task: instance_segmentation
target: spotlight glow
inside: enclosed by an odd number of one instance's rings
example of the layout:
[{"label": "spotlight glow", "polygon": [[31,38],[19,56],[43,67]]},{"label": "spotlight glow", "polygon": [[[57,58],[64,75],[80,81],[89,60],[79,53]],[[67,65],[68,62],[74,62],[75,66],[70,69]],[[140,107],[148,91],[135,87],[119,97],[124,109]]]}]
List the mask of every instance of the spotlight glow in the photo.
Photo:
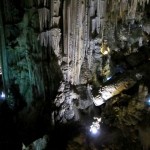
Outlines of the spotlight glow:
[{"label": "spotlight glow", "polygon": [[1,98],[5,98],[5,93],[3,91],[1,94]]},{"label": "spotlight glow", "polygon": [[109,76],[111,77],[107,77],[106,81],[107,79],[107,81],[111,79],[113,77]]},{"label": "spotlight glow", "polygon": [[91,127],[90,132],[93,132],[91,133],[96,134],[98,131],[96,127]]},{"label": "spotlight glow", "polygon": [[148,94],[145,100],[146,103],[149,107],[150,105],[150,94]]},{"label": "spotlight glow", "polygon": [[148,104],[150,104],[150,98],[147,100]]},{"label": "spotlight glow", "polygon": [[97,121],[92,122],[92,125],[90,127],[90,132],[93,134],[97,134],[99,132],[100,126],[101,118],[94,117],[94,119]]}]

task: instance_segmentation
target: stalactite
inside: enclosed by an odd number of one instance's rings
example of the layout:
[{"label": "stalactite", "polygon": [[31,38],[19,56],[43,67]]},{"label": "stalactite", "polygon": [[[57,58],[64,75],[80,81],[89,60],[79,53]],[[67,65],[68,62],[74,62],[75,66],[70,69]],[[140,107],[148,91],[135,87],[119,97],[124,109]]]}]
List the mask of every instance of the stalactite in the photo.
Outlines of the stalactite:
[{"label": "stalactite", "polygon": [[77,54],[77,62],[76,67],[77,71],[76,82],[79,83],[79,79],[81,66],[83,61],[84,55],[85,50],[83,46],[83,38],[82,40],[83,34],[83,22],[82,22],[84,15],[83,16],[84,8],[82,3],[81,5],[81,1],[79,1],[78,6],[78,17],[79,15],[78,20],[78,24],[79,28],[78,33],[78,37],[77,41],[78,41],[77,51],[78,49]]},{"label": "stalactite", "polygon": [[53,5],[53,11],[54,9],[52,16],[58,16],[59,14],[60,4],[60,0],[54,0]]},{"label": "stalactite", "polygon": [[[67,52],[67,34],[66,36],[67,28],[67,21],[64,20],[63,23],[63,27],[64,35],[63,33],[64,45],[64,53],[66,56]],[[63,18],[66,18],[67,17],[66,10],[66,1],[64,1],[63,6]]]},{"label": "stalactite", "polygon": [[[72,79],[75,84],[79,83],[79,79],[81,66],[87,50],[87,45],[85,44],[89,43],[87,41],[88,39],[86,35],[88,34],[88,30],[87,23],[88,19],[87,12],[87,8],[85,7],[85,3],[87,7],[87,0],[81,1],[82,0],[74,1],[71,0],[69,4],[67,5],[66,0],[65,3],[64,7],[65,9],[66,5],[68,6],[68,8],[65,13],[64,11],[64,15],[65,19],[67,17],[69,21],[64,24],[64,36],[65,34],[64,41],[64,47],[68,48],[67,49],[66,53],[68,58],[68,69],[70,64],[72,67],[72,73],[69,73],[68,71],[68,79]],[[73,63],[69,64],[71,60],[71,62]],[[67,16],[65,16],[66,14]]]},{"label": "stalactite", "polygon": [[42,4],[41,3],[41,0],[38,0],[38,5]]},{"label": "stalactite", "polygon": [[51,13],[51,19],[50,26],[52,27],[53,26],[57,26],[58,28],[59,22],[59,17],[60,19],[59,12],[61,1],[59,0],[52,0],[51,3],[51,9],[50,7]]},{"label": "stalactite", "polygon": [[137,0],[132,0],[131,3],[131,7],[130,12],[131,10],[130,16],[131,14],[131,19],[135,19],[136,11],[137,11],[137,7],[138,3]]},{"label": "stalactite", "polygon": [[88,62],[88,66],[90,70],[92,63],[92,58],[93,50],[95,46],[94,40],[93,42],[91,39],[90,44],[90,46],[88,50],[88,58],[87,56]]},{"label": "stalactite", "polygon": [[130,0],[132,1],[126,0],[115,0],[115,2],[111,1],[113,0],[108,0],[107,6],[109,6],[108,14],[106,15],[110,16],[109,15],[111,16],[108,21],[114,21],[114,19],[118,19],[116,21],[119,19],[126,20],[131,19],[133,24],[133,20],[137,17],[136,16],[137,11],[138,3],[143,7],[144,10],[145,4],[148,4],[149,2],[149,0]]},{"label": "stalactite", "polygon": [[[75,67],[76,57],[76,40],[74,35],[76,34],[76,19],[77,9],[75,9],[74,10],[74,14],[73,12],[70,14],[73,14],[73,18],[71,20],[72,23],[71,30],[73,30],[72,34],[73,42],[72,40],[73,44],[71,46],[71,41],[70,44],[69,48],[70,48],[69,50],[70,52],[70,54],[69,54],[70,56],[72,52],[72,74],[73,72],[72,77],[73,82],[74,84],[74,79],[75,69],[76,65]],[[76,1],[71,1],[72,5],[71,8],[71,12],[73,7],[74,5],[75,7],[76,8],[77,6],[77,5]],[[71,51],[71,47],[72,47],[72,51]]]},{"label": "stalactite", "polygon": [[55,28],[48,31],[44,32],[42,32],[40,33],[38,39],[40,41],[40,45],[45,47],[52,46],[53,49],[57,57],[58,55],[59,57],[59,51],[60,47],[59,49],[59,44],[61,36],[61,33],[59,28]]},{"label": "stalactite", "polygon": [[38,8],[39,18],[40,28],[41,32],[44,28],[48,28],[48,23],[50,19],[50,10],[46,8],[40,8],[39,10]]},{"label": "stalactite", "polygon": [[95,15],[96,7],[96,3],[95,5],[96,1],[97,0],[90,0],[90,15],[91,17]]},{"label": "stalactite", "polygon": [[88,22],[89,18],[88,13],[88,1],[85,0],[85,13],[84,26],[84,40],[85,38],[84,42],[85,50],[85,55],[87,55],[87,51],[89,46],[89,26]]},{"label": "stalactite", "polygon": [[48,31],[42,32],[39,34],[38,40],[40,41],[40,45],[45,47],[49,47],[47,46],[51,44],[50,41],[52,41],[48,39],[51,39],[51,33],[49,29]]},{"label": "stalactite", "polygon": [[40,41],[40,45],[46,47],[47,47],[48,43],[48,41],[49,31],[45,31],[47,32],[41,32],[39,35],[38,40]]},{"label": "stalactite", "polygon": [[100,5],[100,1],[97,1],[97,16],[98,14],[97,19],[97,31],[99,34],[100,28],[100,21],[102,17],[99,15],[101,15],[100,10],[101,12]]},{"label": "stalactite", "polygon": [[69,14],[68,19],[68,34],[67,38],[68,36],[67,46],[68,50],[67,63],[67,69],[68,71],[66,77],[67,75],[67,81],[71,80],[70,79],[69,65],[70,53],[71,53],[70,49],[71,51],[70,46],[71,42],[70,44],[70,39],[71,25],[70,27],[71,21],[71,16],[70,12],[71,10],[69,6],[68,11],[68,16]]},{"label": "stalactite", "polygon": [[107,0],[103,1],[104,0],[97,0],[97,16],[96,20],[98,21],[96,21],[97,25],[96,23],[97,29],[97,33],[100,33],[100,30],[102,30],[105,23],[106,15],[106,8]]},{"label": "stalactite", "polygon": [[56,28],[55,28],[51,30],[51,35],[49,39],[49,42],[53,49],[57,57],[58,55],[59,57],[59,52],[60,48],[59,45],[61,44],[59,44],[61,37],[61,33],[60,29]]},{"label": "stalactite", "polygon": [[53,17],[52,22],[52,26],[59,26],[60,16],[56,17]]},{"label": "stalactite", "polygon": [[54,6],[53,8],[54,2],[54,0],[51,0],[50,11],[51,14],[50,27],[54,26],[53,25],[53,18],[54,14],[53,16],[54,10]]},{"label": "stalactite", "polygon": [[42,5],[47,6],[48,6],[48,0],[38,0],[38,5],[44,4]]}]

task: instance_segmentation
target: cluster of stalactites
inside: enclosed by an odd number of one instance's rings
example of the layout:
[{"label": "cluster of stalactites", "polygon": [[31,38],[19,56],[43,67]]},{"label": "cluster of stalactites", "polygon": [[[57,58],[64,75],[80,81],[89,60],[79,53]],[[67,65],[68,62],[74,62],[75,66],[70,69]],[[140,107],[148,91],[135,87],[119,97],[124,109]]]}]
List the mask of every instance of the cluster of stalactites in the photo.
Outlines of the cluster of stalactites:
[{"label": "cluster of stalactites", "polygon": [[[86,50],[87,52],[87,47],[89,35],[88,22],[88,1],[86,0],[73,0],[67,1],[68,0],[64,1],[63,15],[64,39],[64,52],[67,56],[68,70],[67,76],[66,78],[68,82],[70,80],[73,84],[77,84],[79,83],[79,79],[81,66],[85,56]],[[71,69],[71,70],[69,69],[70,67]]]},{"label": "cluster of stalactites", "polygon": [[50,26],[49,23],[50,25],[50,9],[48,7],[48,0],[38,0],[38,6],[42,8],[40,8],[38,9],[39,19],[40,31],[40,35],[39,33],[38,39],[40,42],[41,46],[45,46],[46,48],[50,43],[51,39],[50,35],[52,35],[49,33],[52,33],[48,30]]},{"label": "cluster of stalactites", "polygon": [[48,0],[38,0],[38,5],[42,5],[41,4],[45,6],[49,5],[48,4]]},{"label": "cluster of stalactites", "polygon": [[50,10],[44,7],[45,8],[42,8],[38,9],[39,16],[40,30],[41,32],[44,28],[48,28],[48,24],[50,19]]},{"label": "cluster of stalactites", "polygon": [[108,19],[110,19],[112,21],[116,21],[117,24],[117,20],[120,19],[124,20],[128,19],[133,20],[136,18],[137,9],[138,5],[142,6],[144,10],[145,4],[148,4],[149,2],[149,0],[115,0],[115,2],[112,0],[108,0],[107,6],[107,10],[108,14],[107,13]]},{"label": "cluster of stalactites", "polygon": [[[57,56],[59,52],[59,45],[61,33],[60,29],[57,27],[59,27],[60,15],[59,17],[60,0],[53,0],[48,3],[48,0],[38,0],[38,5],[43,7],[38,9],[39,19],[40,29],[41,33],[39,35],[38,39],[40,42],[41,46],[48,47],[52,47],[57,54],[56,54]],[[51,6],[48,6],[49,5]]]},{"label": "cluster of stalactites", "polygon": [[43,32],[40,33],[38,39],[40,41],[40,45],[46,47],[50,46],[51,47],[54,49],[56,55],[58,56],[59,54],[59,44],[61,37],[61,32],[59,28],[53,28],[53,29]]},{"label": "cluster of stalactites", "polygon": [[138,0],[138,1],[140,4],[141,5],[145,6],[146,2],[148,5],[149,1],[150,0]]}]

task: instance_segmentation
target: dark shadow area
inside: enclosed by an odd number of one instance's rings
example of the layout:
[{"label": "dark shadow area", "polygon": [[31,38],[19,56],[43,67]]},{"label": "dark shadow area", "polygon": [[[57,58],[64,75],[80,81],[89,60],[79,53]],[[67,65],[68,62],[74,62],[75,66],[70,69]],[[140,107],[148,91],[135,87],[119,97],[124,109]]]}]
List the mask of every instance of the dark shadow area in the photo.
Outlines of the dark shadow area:
[{"label": "dark shadow area", "polygon": [[49,134],[50,138],[47,148],[45,149],[48,150],[66,150],[67,148],[68,142],[72,140],[72,139],[78,135],[83,131],[84,132],[83,128],[80,123],[76,122],[75,124],[75,122],[73,123],[64,124],[60,125],[56,125],[54,129],[50,135]]},{"label": "dark shadow area", "polygon": [[21,150],[22,146],[22,142],[19,136],[18,130],[17,127],[15,120],[16,115],[15,117],[14,113],[9,107],[6,102],[7,101],[3,102],[0,106],[0,148],[3,150],[8,150],[12,149]]}]

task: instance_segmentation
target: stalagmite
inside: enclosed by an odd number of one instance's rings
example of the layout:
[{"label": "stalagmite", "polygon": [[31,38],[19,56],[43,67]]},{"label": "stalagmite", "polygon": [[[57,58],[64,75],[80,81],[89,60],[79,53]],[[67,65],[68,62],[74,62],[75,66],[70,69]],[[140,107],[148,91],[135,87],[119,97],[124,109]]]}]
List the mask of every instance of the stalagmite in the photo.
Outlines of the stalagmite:
[{"label": "stalagmite", "polygon": [[73,102],[71,102],[75,99],[78,99],[79,97],[79,95],[75,93],[74,92],[71,88],[69,83],[67,82],[61,82],[61,84],[59,90],[60,93],[56,96],[56,98],[54,102],[57,107],[61,107],[60,108],[59,112],[54,115],[58,116],[56,117],[56,121],[62,121],[63,123],[67,121],[65,120],[69,120],[73,118],[75,114],[74,113]]}]

